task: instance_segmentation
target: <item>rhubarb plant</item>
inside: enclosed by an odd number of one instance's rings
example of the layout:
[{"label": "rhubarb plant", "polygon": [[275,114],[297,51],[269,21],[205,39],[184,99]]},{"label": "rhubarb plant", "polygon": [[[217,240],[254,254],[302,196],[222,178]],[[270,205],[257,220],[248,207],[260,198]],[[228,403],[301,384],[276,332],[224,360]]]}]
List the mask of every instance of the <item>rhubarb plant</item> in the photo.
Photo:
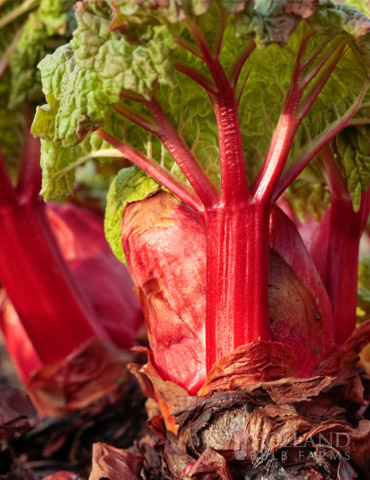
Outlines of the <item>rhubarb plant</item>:
[{"label": "rhubarb plant", "polygon": [[0,2],[0,126],[0,283],[9,299],[3,299],[0,326],[5,342],[14,361],[22,381],[27,384],[32,376],[44,366],[59,362],[67,362],[70,355],[93,339],[113,344],[122,349],[130,349],[142,323],[142,313],[134,292],[132,282],[127,270],[123,270],[105,241],[102,215],[73,205],[45,203],[41,196],[40,142],[32,137],[29,130],[35,104],[42,96],[38,62],[47,54],[69,39],[74,23],[72,2],[42,0],[22,3],[12,1]]},{"label": "rhubarb plant", "polygon": [[[47,199],[73,189],[74,169],[101,149],[111,149],[137,166],[123,171],[112,185],[106,219],[106,233],[118,258],[125,259],[138,286],[145,312],[156,367],[192,391],[197,391],[205,374],[216,362],[245,344],[278,340],[294,348],[297,356],[306,349],[317,358],[301,374],[309,376],[322,358],[329,355],[334,343],[331,309],[325,288],[291,221],[274,205],[299,174],[333,142],[347,141],[342,133],[350,125],[366,125],[369,118],[369,18],[355,9],[326,0],[289,1],[205,0],[162,2],[85,0],[75,4],[76,26],[72,41],[45,58],[39,65],[47,104],[38,108],[33,124],[33,134],[41,139],[43,178],[42,192]],[[284,278],[279,288],[287,300],[294,291],[303,304],[301,318],[284,325],[285,312],[273,291],[280,278]],[[191,367],[181,380],[176,362],[176,348],[185,348],[190,363],[201,365],[198,379]],[[361,179],[352,179],[355,191]],[[368,169],[361,159],[361,170]],[[174,358],[167,361],[165,351]],[[345,337],[352,332],[346,327]]]}]

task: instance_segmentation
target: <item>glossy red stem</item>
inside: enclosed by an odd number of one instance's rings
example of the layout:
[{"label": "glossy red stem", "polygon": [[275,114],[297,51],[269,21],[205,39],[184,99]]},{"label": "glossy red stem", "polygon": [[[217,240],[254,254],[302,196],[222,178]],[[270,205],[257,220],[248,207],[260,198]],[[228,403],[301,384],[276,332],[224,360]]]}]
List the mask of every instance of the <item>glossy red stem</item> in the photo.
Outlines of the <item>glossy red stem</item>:
[{"label": "glossy red stem", "polygon": [[237,208],[223,207],[207,213],[205,221],[207,249],[207,315],[206,334],[207,356],[207,369],[210,369],[216,360],[228,354],[239,346],[251,342],[258,337],[264,340],[269,340],[270,336],[268,292],[269,224],[270,208],[261,205],[245,204]]},{"label": "glossy red stem", "polygon": [[23,324],[42,361],[51,362],[63,358],[86,340],[94,336],[107,337],[94,315],[77,287],[60,252],[46,215],[44,202],[40,201],[17,206],[11,209],[0,209],[0,279],[20,317]]},{"label": "glossy red stem", "polygon": [[332,198],[332,204],[330,212],[330,219],[328,249],[325,284],[332,304],[335,322],[335,342],[340,345],[345,342],[355,329],[356,319],[357,294],[358,263],[360,238],[364,230],[370,209],[370,191],[364,195],[361,207],[359,212],[354,212],[351,199],[336,197]]},{"label": "glossy red stem", "polygon": [[355,213],[350,195],[335,162],[331,148],[328,144],[320,152],[325,165],[325,174],[331,193],[331,207],[328,213],[327,224],[322,226],[322,236],[317,243],[317,248],[326,248],[325,264],[318,266],[332,304],[334,319],[334,334],[335,342],[339,345],[345,342],[355,329],[356,317],[359,249],[360,239],[365,229],[370,210],[370,189],[362,195],[362,199],[359,211]]},{"label": "glossy red stem", "polygon": [[8,195],[0,197],[0,282],[4,287],[18,314],[28,335],[39,355],[42,362],[48,363],[64,358],[83,342],[94,336],[107,337],[86,300],[74,281],[59,248],[46,215],[45,202],[37,195],[36,187],[40,180],[33,170],[40,167],[31,154],[27,160],[29,169],[23,168],[24,178],[32,179],[35,184],[19,182],[17,193],[10,184],[3,159],[0,157],[0,188],[6,187]]},{"label": "glossy red stem", "polygon": [[[290,149],[297,126],[294,116],[301,93],[295,86],[295,80],[285,105],[261,175],[253,199],[247,185],[243,151],[235,95],[235,89],[230,86],[217,60],[207,56],[207,50],[203,48],[206,62],[214,76],[219,92],[214,98],[215,112],[218,126],[221,170],[221,205],[213,211],[209,211],[205,217],[207,245],[207,316],[206,325],[207,369],[211,368],[214,362],[239,346],[251,342],[257,338],[264,340],[270,340],[268,292],[269,228],[270,202],[265,190],[269,183],[274,188],[272,177],[279,177]],[[289,107],[289,115],[285,113]]]},{"label": "glossy red stem", "polygon": [[[218,59],[213,57],[199,38],[204,60],[209,68],[217,87],[213,100],[218,129],[221,173],[221,201],[216,208],[208,209],[205,216],[207,259],[207,298],[206,333],[207,371],[211,368],[215,361],[225,356],[238,347],[259,338],[266,341],[270,339],[268,295],[269,223],[270,209],[268,202],[253,202],[248,186],[235,91],[236,81],[242,67],[242,61],[234,70],[232,86],[226,76]],[[243,57],[243,62],[253,50],[253,45]]]}]

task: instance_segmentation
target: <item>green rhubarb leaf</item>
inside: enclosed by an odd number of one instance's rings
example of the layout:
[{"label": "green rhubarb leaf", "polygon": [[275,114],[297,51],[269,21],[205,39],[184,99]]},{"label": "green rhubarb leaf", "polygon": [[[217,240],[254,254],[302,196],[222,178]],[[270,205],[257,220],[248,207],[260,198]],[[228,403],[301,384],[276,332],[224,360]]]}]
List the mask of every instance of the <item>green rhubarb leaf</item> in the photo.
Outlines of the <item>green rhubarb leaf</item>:
[{"label": "green rhubarb leaf", "polygon": [[[367,82],[368,57],[363,48],[367,40],[370,22],[364,15],[344,5],[336,5],[330,1],[305,0],[301,2],[282,0],[253,2],[243,1],[173,0],[117,1],[91,0],[78,3],[76,10],[77,28],[71,43],[57,50],[40,63],[44,91],[48,99],[51,94],[55,97],[54,127],[48,138],[60,149],[76,148],[94,130],[107,127],[118,114],[116,110],[121,106],[154,125],[145,102],[155,96],[170,120],[214,183],[219,187],[220,177],[218,135],[213,106],[208,95],[203,88],[178,70],[183,65],[212,82],[204,62],[181,46],[185,44],[195,52],[199,52],[193,33],[200,30],[213,55],[219,47],[221,64],[228,74],[240,53],[255,41],[257,46],[242,70],[236,91],[240,97],[239,115],[247,172],[250,182],[254,180],[265,158],[278,122],[285,99],[291,86],[297,55],[303,40],[308,42],[307,50],[302,61],[306,61],[305,75],[309,75],[323,57],[329,55],[323,71],[340,49],[341,57],[325,86],[297,130],[284,175],[303,158],[337,125],[348,115]],[[156,136],[121,116],[122,131],[116,130],[115,137],[131,145],[182,179],[183,175],[168,152]],[[320,80],[320,75],[316,75],[303,98],[302,105],[309,101],[309,93]],[[357,114],[363,123],[370,114],[365,101]],[[217,43],[225,19],[226,25],[222,44]],[[317,56],[313,53],[322,46],[323,50]],[[39,127],[37,135],[43,135]]]},{"label": "green rhubarb leaf", "polygon": [[62,147],[60,143],[56,143],[46,139],[41,139],[41,165],[43,173],[41,193],[47,201],[55,197],[65,195],[72,192],[75,179],[75,169],[92,159],[97,159],[101,161],[110,161],[112,156],[119,157],[119,152],[117,152],[108,144],[93,134],[89,134],[81,143],[72,148],[66,149]]},{"label": "green rhubarb leaf", "polygon": [[360,207],[362,195],[369,187],[370,183],[370,126],[364,126],[360,127],[349,127],[342,131],[337,137],[336,142],[338,153],[336,160],[346,184],[352,199],[354,210],[358,211]]},{"label": "green rhubarb leaf", "polygon": [[[45,56],[46,52],[44,45],[40,43],[31,46],[25,41],[19,41],[17,52],[10,56],[10,69],[12,76],[12,86],[9,98],[9,108],[15,108],[25,102],[36,102],[41,101],[42,97],[40,73],[37,68],[39,61]],[[22,38],[27,38],[23,34]]]},{"label": "green rhubarb leaf", "polygon": [[53,137],[54,141],[62,141],[63,147],[75,146],[84,135],[93,127],[103,121],[109,110],[110,104],[119,101],[119,87],[110,80],[103,80],[96,72],[86,69],[78,70],[75,65],[72,50],[68,44],[56,50],[53,55],[49,55],[43,59],[40,65],[44,93],[47,97],[52,92],[58,105],[55,114],[55,131]]},{"label": "green rhubarb leaf", "polygon": [[[175,71],[173,61],[182,60],[200,66],[202,62],[179,48],[175,49],[174,41],[168,29],[153,20],[142,38],[140,28],[133,44],[131,35],[130,42],[118,31],[110,31],[109,27],[113,14],[104,1],[95,1],[80,3],[75,13],[78,24],[72,43],[56,50],[54,54],[46,57],[40,64],[44,92],[47,98],[52,94],[55,99],[53,108],[54,124],[53,132],[48,134],[49,141],[55,142],[57,151],[76,147],[89,132],[101,126],[105,129],[113,122],[115,105],[122,101],[119,93],[124,90],[148,99],[155,89],[156,95],[167,114],[214,182],[219,183],[218,144],[217,129],[210,100],[206,92],[191,80]],[[121,116],[122,131],[116,130],[115,135],[157,161],[184,180],[183,175],[168,152],[157,138]],[[33,128],[34,135],[42,137],[44,128],[39,116],[48,110],[44,107],[38,113],[39,117]],[[144,116],[149,114],[143,105],[126,102],[137,113]],[[64,171],[61,162],[52,162],[56,170],[59,166]]]},{"label": "green rhubarb leaf", "polygon": [[143,45],[131,45],[117,32],[109,31],[110,11],[104,1],[96,0],[89,2],[81,2],[76,9],[76,15],[78,26],[74,33],[74,38],[70,45],[63,46],[52,55],[47,56],[40,64],[44,92],[47,96],[51,90],[59,102],[54,139],[62,141],[64,147],[74,146],[89,131],[103,125],[112,110],[112,106],[118,102],[120,93],[123,88],[149,98],[157,85],[172,85],[173,72],[168,57],[174,45],[165,27],[158,25],[153,27],[150,38]]},{"label": "green rhubarb leaf", "polygon": [[[158,13],[168,19],[169,22],[174,23],[184,20],[186,16],[185,6],[183,0],[173,0],[162,2],[158,0],[147,0],[144,2],[138,2],[135,0],[119,0],[114,3],[115,21],[117,21],[117,17],[123,17],[136,15],[142,13],[143,8],[146,14],[151,14]],[[210,2],[210,0],[200,0],[196,2],[197,4],[197,8],[201,11],[207,9]]]},{"label": "green rhubarb leaf", "polygon": [[[78,27],[74,33],[74,38],[71,44],[74,51],[74,59],[77,70],[86,70],[97,75],[103,84],[109,86],[119,93],[121,89],[129,90],[149,99],[157,85],[173,86],[173,70],[170,59],[171,53],[176,47],[171,36],[165,26],[153,24],[140,45],[130,44],[125,38],[117,32],[110,32],[109,23],[112,17],[112,11],[106,8],[105,2],[95,0],[88,3],[80,3],[76,11]],[[117,103],[116,97],[112,97],[110,104]]]},{"label": "green rhubarb leaf", "polygon": [[129,203],[142,200],[151,195],[160,189],[160,185],[142,171],[134,166],[130,168],[122,169],[113,180],[110,186],[107,197],[107,202],[105,214],[105,235],[111,247],[113,252],[120,261],[126,263],[122,245],[121,234],[121,224],[124,207]]},{"label": "green rhubarb leaf", "polygon": [[41,0],[40,6],[38,12],[41,20],[44,25],[50,30],[59,34],[60,35],[64,35],[69,28],[69,24],[72,20],[73,16],[72,15],[71,8],[73,5],[75,0]]},{"label": "green rhubarb leaf", "polygon": [[[41,138],[41,165],[43,174],[42,181],[42,188],[41,192],[47,200],[57,196],[68,194],[72,191],[75,178],[75,170],[78,166],[82,165],[91,159],[97,159],[101,161],[110,161],[112,157],[117,157],[122,158],[122,155],[97,135],[91,132],[79,143],[69,148],[64,148],[61,142],[53,142],[54,128],[58,102],[51,92],[48,96],[48,104],[38,108],[36,114],[32,127],[32,134]],[[112,124],[111,132],[114,133],[114,128],[122,124],[118,121]]]}]

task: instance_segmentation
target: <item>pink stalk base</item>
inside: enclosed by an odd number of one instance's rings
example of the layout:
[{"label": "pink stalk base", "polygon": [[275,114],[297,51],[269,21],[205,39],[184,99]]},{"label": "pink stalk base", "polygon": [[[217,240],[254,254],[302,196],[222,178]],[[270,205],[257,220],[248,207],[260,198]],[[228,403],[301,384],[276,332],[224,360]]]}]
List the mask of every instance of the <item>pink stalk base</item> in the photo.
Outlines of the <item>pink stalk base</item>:
[{"label": "pink stalk base", "polygon": [[221,208],[208,212],[205,221],[207,245],[207,324],[206,333],[207,355],[207,369],[211,368],[215,361],[225,356],[239,346],[251,342],[255,339],[270,340],[270,334],[268,296],[269,220],[270,209],[260,205],[246,204],[233,209],[227,208]]}]

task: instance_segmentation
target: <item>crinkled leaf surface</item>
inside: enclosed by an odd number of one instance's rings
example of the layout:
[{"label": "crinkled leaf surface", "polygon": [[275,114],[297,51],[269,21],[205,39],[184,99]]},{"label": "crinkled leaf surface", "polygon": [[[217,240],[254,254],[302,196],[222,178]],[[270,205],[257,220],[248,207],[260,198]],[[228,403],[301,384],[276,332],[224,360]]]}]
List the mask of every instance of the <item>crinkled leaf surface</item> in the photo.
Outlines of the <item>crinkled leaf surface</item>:
[{"label": "crinkled leaf surface", "polygon": [[43,132],[41,139],[41,165],[43,172],[42,188],[41,192],[47,200],[53,197],[66,194],[71,191],[75,177],[75,168],[90,159],[97,158],[102,161],[113,156],[122,157],[114,148],[95,134],[91,133],[84,138],[83,141],[68,149],[63,148],[61,142],[53,142],[53,124],[56,101],[51,93],[48,100],[54,106],[46,105],[38,108],[33,124],[33,131],[42,130]]},{"label": "crinkled leaf surface", "polygon": [[59,49],[51,56],[46,57],[40,65],[44,91],[46,95],[52,92],[59,103],[59,107],[56,116],[56,126],[55,139],[61,140],[65,148],[78,142],[76,136],[83,136],[91,128],[104,123],[112,105],[118,102],[120,91],[124,88],[149,98],[157,83],[172,85],[171,73],[171,64],[168,59],[169,53],[175,46],[166,28],[159,25],[153,26],[149,38],[144,45],[132,45],[117,32],[111,32],[109,28],[111,9],[102,1],[95,1],[90,3],[82,2],[77,5],[76,12],[78,26],[74,33],[74,37],[70,47],[66,46]]},{"label": "crinkled leaf surface", "polygon": [[[237,89],[241,91],[239,114],[248,176],[253,180],[266,154],[291,82],[295,62],[302,40],[306,39],[308,43],[304,60],[307,61],[306,74],[310,74],[321,59],[343,47],[341,57],[329,79],[298,129],[286,168],[292,167],[305,155],[336,125],[346,116],[365,85],[368,57],[365,53],[370,22],[363,14],[344,5],[337,5],[328,0],[319,4],[312,0],[301,2],[282,1],[239,2],[202,0],[161,2],[151,0],[146,2],[120,1],[112,3],[112,8],[102,0],[92,0],[78,3],[76,9],[77,26],[71,45],[62,47],[40,63],[44,91],[51,109],[49,138],[61,150],[73,149],[92,130],[109,128],[114,107],[120,104],[143,118],[150,116],[144,102],[155,95],[169,118],[215,184],[219,185],[218,135],[213,109],[208,96],[200,85],[178,71],[178,64],[189,66],[209,79],[207,69],[201,60],[181,46],[185,44],[196,53],[197,46],[186,22],[196,22],[211,50],[217,47],[217,31],[227,14],[224,38],[219,57],[226,71],[233,65],[240,51],[254,40],[258,45],[244,66]],[[153,134],[125,119],[121,129],[114,134],[183,179],[182,174],[169,153]],[[369,108],[363,107],[358,114],[364,122],[369,116]],[[42,136],[44,132],[41,122],[33,130],[35,135]],[[69,164],[74,165],[75,156],[61,153]],[[316,50],[327,45],[320,53]],[[66,168],[64,164],[54,170]],[[309,100],[304,95],[303,103]]]}]

